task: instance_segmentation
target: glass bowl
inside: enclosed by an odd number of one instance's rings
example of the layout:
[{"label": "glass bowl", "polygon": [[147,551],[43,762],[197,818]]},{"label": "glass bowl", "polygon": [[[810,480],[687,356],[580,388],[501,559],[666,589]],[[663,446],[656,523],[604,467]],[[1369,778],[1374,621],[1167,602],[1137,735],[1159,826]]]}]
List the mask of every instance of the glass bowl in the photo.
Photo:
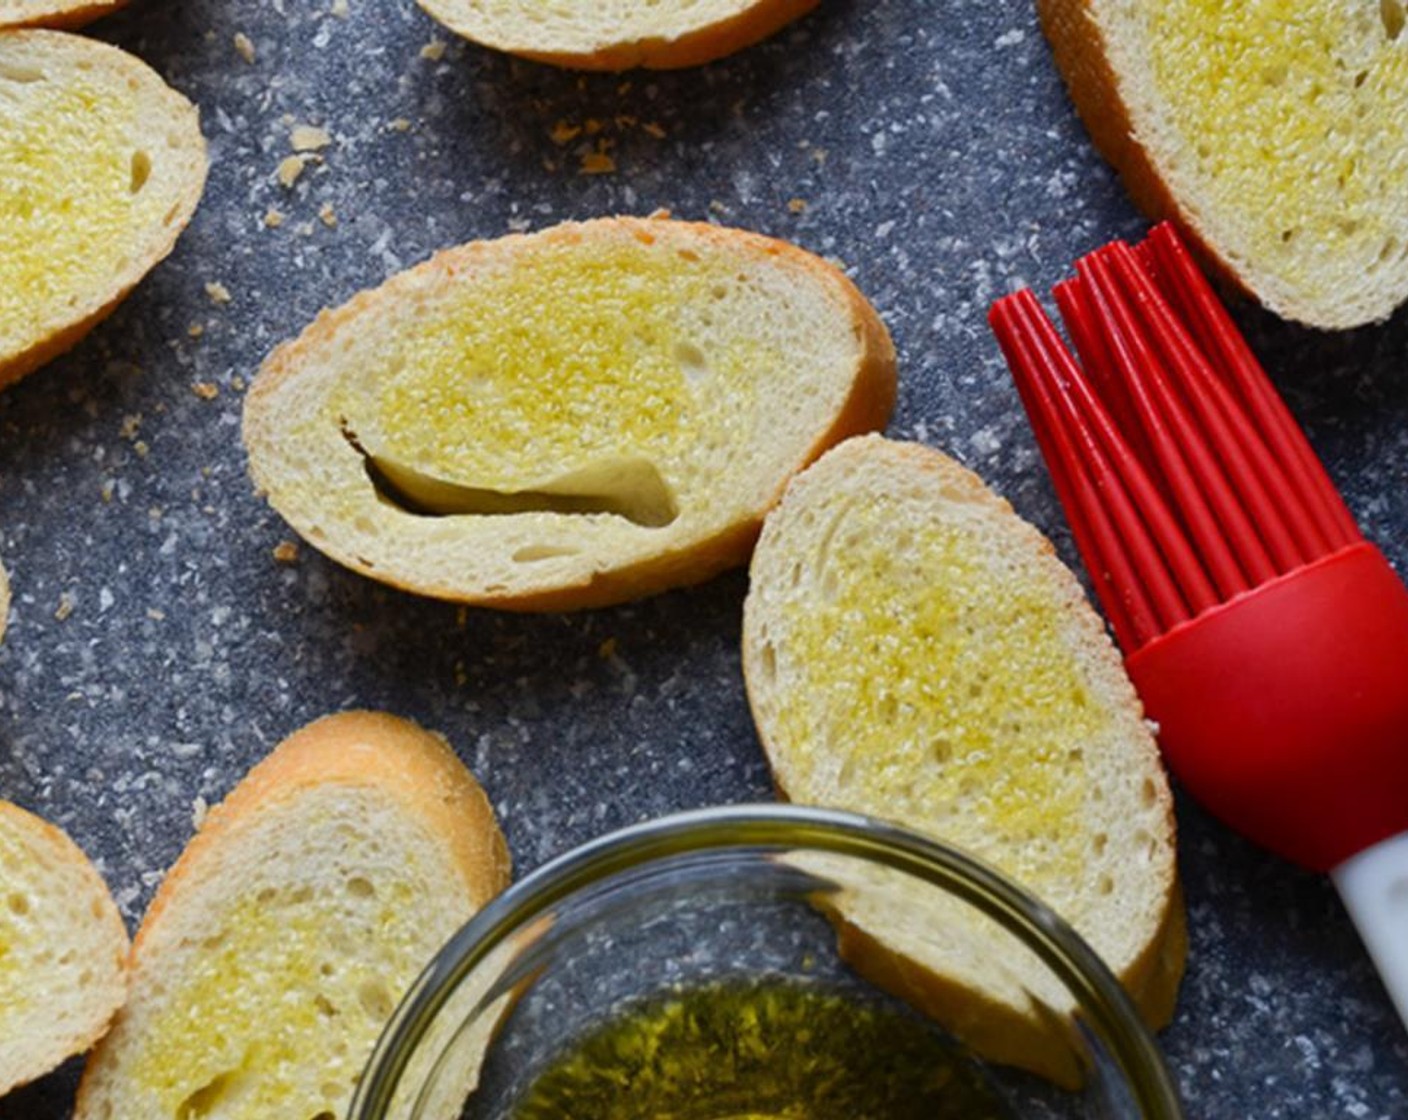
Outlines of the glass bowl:
[{"label": "glass bowl", "polygon": [[[1179,1120],[1183,1113],[1158,1049],[1113,975],[1069,926],[1031,895],[959,851],[885,823],[845,813],[783,805],[712,809],[666,817],[590,842],[522,879],[469,922],[420,976],[381,1037],[354,1099],[348,1120],[908,1120],[1027,1118]],[[913,966],[877,948],[871,932],[892,920],[909,935],[945,945],[951,984],[916,982]],[[970,972],[1002,1007],[972,998]]]}]

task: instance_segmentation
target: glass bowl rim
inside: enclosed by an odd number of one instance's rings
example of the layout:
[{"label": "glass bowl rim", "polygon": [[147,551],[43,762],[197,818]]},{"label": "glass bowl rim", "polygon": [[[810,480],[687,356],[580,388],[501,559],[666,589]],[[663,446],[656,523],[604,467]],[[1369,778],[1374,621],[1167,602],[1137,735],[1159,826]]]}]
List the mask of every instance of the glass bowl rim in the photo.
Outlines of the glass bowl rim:
[{"label": "glass bowl rim", "polygon": [[347,1120],[384,1120],[415,1049],[460,983],[498,946],[559,902],[626,872],[693,854],[776,848],[803,848],[849,856],[897,869],[950,893],[980,910],[1026,944],[1074,995],[1088,1027],[1106,1046],[1118,1073],[1146,1120],[1183,1120],[1183,1113],[1164,1058],[1119,981],[1078,933],[1036,896],[963,850],[879,819],[844,811],[789,804],[742,804],[677,812],[619,829],[574,847],[515,882],[469,919],[432,959],[412,985],[381,1034],[359,1080]]}]

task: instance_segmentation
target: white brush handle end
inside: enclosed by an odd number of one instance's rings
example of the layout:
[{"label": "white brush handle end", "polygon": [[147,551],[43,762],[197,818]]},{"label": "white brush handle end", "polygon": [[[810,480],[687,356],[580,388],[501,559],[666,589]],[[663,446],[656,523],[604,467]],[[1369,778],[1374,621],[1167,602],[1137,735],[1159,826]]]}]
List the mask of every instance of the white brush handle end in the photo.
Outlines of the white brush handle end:
[{"label": "white brush handle end", "polygon": [[1350,858],[1332,870],[1331,877],[1375,964],[1402,1021],[1408,1027],[1408,831],[1382,841]]}]

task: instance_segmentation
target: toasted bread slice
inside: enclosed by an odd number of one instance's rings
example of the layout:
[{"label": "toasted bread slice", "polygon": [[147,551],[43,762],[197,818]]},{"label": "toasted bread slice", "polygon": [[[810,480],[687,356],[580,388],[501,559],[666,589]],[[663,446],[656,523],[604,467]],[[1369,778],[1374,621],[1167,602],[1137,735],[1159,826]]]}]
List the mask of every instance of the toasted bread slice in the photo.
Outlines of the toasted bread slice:
[{"label": "toasted bread slice", "polygon": [[23,235],[0,237],[0,386],[6,385],[78,343],[170,249],[201,198],[206,172],[206,155],[195,108],[138,59],[106,44],[59,31],[0,31],[0,226]]},{"label": "toasted bread slice", "polygon": [[251,472],[276,509],[315,547],[366,575],[427,595],[511,609],[570,609],[616,602],[703,579],[746,560],[763,517],[794,472],[845,436],[884,425],[895,400],[895,359],[890,337],[873,310],[838,269],[792,246],[757,235],[662,219],[609,219],[453,248],[321,317],[300,337],[271,354],[249,394],[243,422]]},{"label": "toasted bread slice", "polygon": [[125,6],[127,0],[0,0],[0,30],[16,28],[42,27],[47,28],[77,28]]},{"label": "toasted bread slice", "polygon": [[475,42],[520,56],[560,66],[591,70],[619,71],[633,68],[670,69],[700,65],[754,44],[813,9],[819,0],[662,0],[644,5],[636,0],[573,0],[546,6],[538,0],[419,0],[422,8],[453,31]]},{"label": "toasted bread slice", "polygon": [[1295,5],[1207,3],[1197,0],[1038,0],[1042,21],[1078,108],[1098,147],[1120,172],[1138,204],[1154,217],[1177,217],[1233,280],[1281,316],[1323,328],[1346,328],[1384,318],[1408,297],[1408,58],[1404,5],[1398,0],[1303,0]]},{"label": "toasted bread slice", "polygon": [[441,739],[401,719],[360,711],[325,718],[294,734],[253,770],[208,818],[160,887],[135,940],[131,998],[85,1070],[75,1116],[80,1120],[177,1120],[218,1116],[225,1120],[343,1116],[374,1042],[404,991],[454,931],[508,882],[508,853],[485,794]]},{"label": "toasted bread slice", "polygon": [[49,1072],[70,1056],[83,1052],[103,1035],[126,994],[128,943],[126,928],[101,876],[71,839],[59,829],[8,802],[0,801],[0,1094]]},{"label": "toasted bread slice", "polygon": [[[1124,983],[1151,1025],[1169,1020],[1187,942],[1176,876],[1171,795],[1137,697],[1098,618],[1046,540],[970,473],[931,448],[868,437],[847,441],[797,478],[767,522],[755,554],[745,612],[743,655],[749,699],[778,788],[791,801],[845,808],[894,821],[966,849],[1033,891],[1080,931]],[[981,1053],[1070,1084],[1080,1077],[1074,1055],[1050,1029],[1033,997],[1066,1012],[1035,960],[1012,955],[1004,971],[969,914],[932,912],[917,898],[912,907],[840,902],[844,952],[863,971],[947,1024]]]}]

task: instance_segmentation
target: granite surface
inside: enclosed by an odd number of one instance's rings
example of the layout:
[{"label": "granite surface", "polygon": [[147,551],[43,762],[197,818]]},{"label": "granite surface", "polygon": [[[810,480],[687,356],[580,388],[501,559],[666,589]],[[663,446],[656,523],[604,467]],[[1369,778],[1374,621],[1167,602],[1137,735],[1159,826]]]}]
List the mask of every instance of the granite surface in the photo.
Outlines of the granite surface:
[{"label": "granite surface", "polygon": [[[493,797],[521,873],[583,839],[672,809],[764,798],[770,788],[741,687],[738,651],[742,574],[630,606],[574,616],[504,617],[405,596],[350,574],[305,548],[291,564],[273,554],[293,534],[251,491],[238,438],[241,392],[266,352],[314,315],[442,246],[567,219],[662,208],[785,237],[844,262],[896,335],[902,387],[891,434],[941,446],[979,471],[1075,560],[1031,437],[982,316],[989,302],[1020,280],[1048,289],[1077,254],[1145,227],[1074,116],[1026,1],[836,0],[768,44],[711,67],[676,74],[584,77],[522,63],[453,40],[407,0],[137,1],[91,31],[140,55],[200,105],[213,161],[206,199],[172,256],[78,350],[0,396],[0,552],[15,589],[10,631],[0,652],[0,794],[59,822],[98,862],[131,924],[193,830],[193,817],[292,729],[348,705],[388,708],[446,733]],[[1252,849],[1183,799],[1178,807],[1193,949],[1176,1022],[1161,1038],[1192,1116],[1256,1118],[1408,1116],[1408,1041],[1328,884]],[[1408,318],[1345,335],[1312,334],[1245,307],[1238,312],[1364,527],[1401,569],[1408,563]],[[0,1117],[50,1120],[69,1113],[73,1065],[0,1104]],[[296,124],[323,127],[331,137],[290,188],[276,180]]]}]

